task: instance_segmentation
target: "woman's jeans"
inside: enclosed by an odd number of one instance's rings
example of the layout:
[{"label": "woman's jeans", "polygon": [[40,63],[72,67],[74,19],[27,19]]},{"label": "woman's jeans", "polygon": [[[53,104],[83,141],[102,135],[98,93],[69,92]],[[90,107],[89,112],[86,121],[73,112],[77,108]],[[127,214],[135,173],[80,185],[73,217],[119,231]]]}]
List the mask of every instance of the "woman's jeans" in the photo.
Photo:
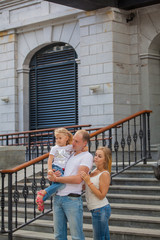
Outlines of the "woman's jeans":
[{"label": "woman's jeans", "polygon": [[91,210],[92,217],[92,221],[93,229],[94,240],[110,240],[109,226],[108,223],[111,213],[111,208],[109,204],[105,206],[104,207]]},{"label": "woman's jeans", "polygon": [[[64,188],[65,186],[66,185],[62,183],[52,182],[52,184],[44,190],[47,192],[43,198],[43,201],[45,201],[51,196],[57,192],[59,190]],[[64,174],[64,170],[60,167],[54,164],[52,164],[52,168],[57,171],[60,171],[61,172],[61,176],[65,175]]]},{"label": "woman's jeans", "polygon": [[69,224],[70,231],[72,238],[72,240],[84,240],[83,227],[83,204],[81,196],[79,197],[61,196],[55,195],[53,199],[53,208],[54,228],[54,239],[57,240],[67,240],[67,221]]}]

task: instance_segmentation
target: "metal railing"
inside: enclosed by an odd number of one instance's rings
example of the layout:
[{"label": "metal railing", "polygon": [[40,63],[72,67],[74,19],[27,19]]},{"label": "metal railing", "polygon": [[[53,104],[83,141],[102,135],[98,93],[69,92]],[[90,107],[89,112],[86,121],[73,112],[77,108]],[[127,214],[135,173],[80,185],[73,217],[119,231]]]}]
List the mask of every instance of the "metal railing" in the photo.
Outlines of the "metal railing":
[{"label": "metal railing", "polygon": [[[12,240],[13,233],[19,229],[32,222],[51,211],[52,211],[52,199],[50,203],[50,208],[41,214],[38,213],[36,209],[36,193],[38,189],[44,189],[48,183],[45,171],[47,168],[47,159],[50,153],[47,153],[12,169],[0,171],[2,183],[1,190],[1,233],[8,233],[8,239]],[[94,129],[88,129],[91,138],[89,145],[89,150],[94,153],[98,146],[107,146],[112,150],[113,156],[113,161],[116,163],[115,172],[112,172],[112,178],[134,165],[142,161],[145,165],[147,162],[147,158],[151,158],[150,145],[150,110],[145,110],[137,113],[108,126],[95,131]],[[21,206],[23,206],[24,212],[24,216],[23,223],[18,222]],[[8,210],[8,217],[4,216]],[[30,207],[30,212],[28,211],[28,207]],[[37,174],[39,174],[39,178],[38,180]]]},{"label": "metal railing", "polygon": [[[25,160],[27,161],[40,156],[50,151],[51,146],[53,146],[55,142],[54,136],[54,132],[55,128],[50,128],[48,129],[43,129],[28,131],[20,132],[5,134],[1,134],[0,137],[0,146],[25,146]],[[63,126],[66,128],[74,134],[78,129],[87,128],[91,126],[92,125],[74,125],[70,126]]]}]

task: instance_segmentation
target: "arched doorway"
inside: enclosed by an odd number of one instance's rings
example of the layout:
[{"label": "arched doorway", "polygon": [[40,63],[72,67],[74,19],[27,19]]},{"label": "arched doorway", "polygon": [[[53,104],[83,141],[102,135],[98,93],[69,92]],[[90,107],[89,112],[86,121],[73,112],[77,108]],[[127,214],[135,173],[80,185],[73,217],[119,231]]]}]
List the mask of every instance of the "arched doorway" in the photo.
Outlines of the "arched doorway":
[{"label": "arched doorway", "polygon": [[153,40],[149,48],[148,70],[149,75],[149,79],[150,105],[150,109],[153,111],[151,119],[152,133],[151,138],[152,136],[152,142],[159,145],[160,143],[160,98],[160,34],[158,34]]},{"label": "arched doorway", "polygon": [[61,126],[72,125],[78,124],[78,101],[77,78],[77,65],[75,60],[77,57],[75,50],[69,45],[64,43],[56,43],[43,48],[32,57],[30,64],[29,90],[30,96],[29,95],[30,103],[29,101],[30,130],[48,128]]},{"label": "arched doorway", "polygon": [[160,113],[160,34],[158,34],[152,41],[148,49],[148,53],[142,54],[141,55],[141,73],[142,93],[142,105],[143,109],[148,109],[152,110],[151,119],[151,144],[154,145],[159,145],[160,143],[160,117],[159,119]]}]

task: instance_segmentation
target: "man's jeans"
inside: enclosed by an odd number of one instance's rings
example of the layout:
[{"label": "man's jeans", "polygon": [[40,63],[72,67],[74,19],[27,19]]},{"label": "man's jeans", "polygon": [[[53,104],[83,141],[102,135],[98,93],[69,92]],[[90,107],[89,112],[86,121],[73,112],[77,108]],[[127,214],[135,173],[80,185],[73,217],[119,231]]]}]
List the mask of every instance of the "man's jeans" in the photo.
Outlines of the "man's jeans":
[{"label": "man's jeans", "polygon": [[[45,196],[43,197],[43,201],[45,201],[51,196],[57,192],[59,190],[64,188],[65,186],[65,184],[61,183],[52,182],[52,184],[44,190],[47,192]],[[52,164],[52,169],[55,169],[55,171],[59,171],[61,172],[61,176],[65,175],[64,174],[64,170],[60,167],[56,165]]]},{"label": "man's jeans", "polygon": [[96,208],[98,209],[91,210],[92,216],[93,232],[94,236],[94,240],[110,240],[110,236],[108,223],[111,213],[111,208],[109,204],[101,208]]},{"label": "man's jeans", "polygon": [[67,240],[67,222],[68,220],[71,236],[72,236],[72,240],[84,240],[83,227],[83,207],[82,198],[80,197],[60,196],[56,195],[53,199],[53,208],[54,228],[54,234],[55,240]]}]

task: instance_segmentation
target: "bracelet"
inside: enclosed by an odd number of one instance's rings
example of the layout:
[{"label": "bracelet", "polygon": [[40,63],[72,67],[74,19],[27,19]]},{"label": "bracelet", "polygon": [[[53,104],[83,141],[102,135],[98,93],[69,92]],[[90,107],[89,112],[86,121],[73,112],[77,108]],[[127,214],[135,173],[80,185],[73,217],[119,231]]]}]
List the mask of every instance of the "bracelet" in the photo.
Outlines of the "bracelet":
[{"label": "bracelet", "polygon": [[53,170],[48,170],[48,173],[51,172],[53,173]]},{"label": "bracelet", "polygon": [[88,186],[92,185],[94,183],[91,182]]}]

